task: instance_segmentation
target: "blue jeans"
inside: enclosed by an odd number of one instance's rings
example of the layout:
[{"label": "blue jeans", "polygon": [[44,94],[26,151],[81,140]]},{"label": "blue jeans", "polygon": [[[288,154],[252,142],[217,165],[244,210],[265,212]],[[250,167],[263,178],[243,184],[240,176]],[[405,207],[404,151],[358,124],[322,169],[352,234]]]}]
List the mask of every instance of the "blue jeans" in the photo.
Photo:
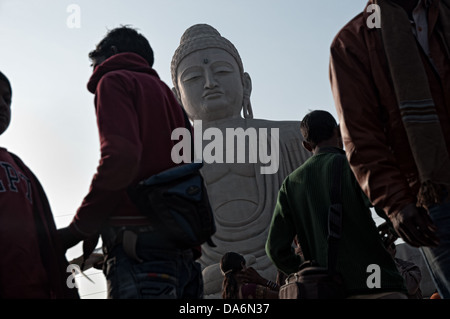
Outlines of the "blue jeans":
[{"label": "blue jeans", "polygon": [[435,248],[421,247],[421,250],[427,265],[440,296],[444,299],[450,299],[450,199],[446,193],[446,201],[439,205],[434,205],[429,208],[430,217],[438,229],[437,234],[440,240],[439,246]]},{"label": "blue jeans", "polygon": [[[199,299],[203,298],[203,282],[200,264],[194,261],[192,250],[181,250],[170,247],[163,247],[161,241],[155,242],[151,236],[144,233],[139,234],[136,250],[137,254],[142,261],[141,263],[128,256],[125,252],[122,245],[118,245],[108,253],[106,262],[103,269],[107,282],[108,294],[108,298],[113,299]],[[159,243],[158,248],[154,244]]]}]

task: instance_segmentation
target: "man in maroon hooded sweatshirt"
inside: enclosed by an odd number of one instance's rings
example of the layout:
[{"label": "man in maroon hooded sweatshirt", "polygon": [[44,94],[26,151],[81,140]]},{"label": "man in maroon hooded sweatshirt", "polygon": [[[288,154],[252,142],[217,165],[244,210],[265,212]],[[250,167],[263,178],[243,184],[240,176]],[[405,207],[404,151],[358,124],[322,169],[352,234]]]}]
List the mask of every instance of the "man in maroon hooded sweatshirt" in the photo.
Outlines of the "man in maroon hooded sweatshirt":
[{"label": "man in maroon hooded sweatshirt", "polygon": [[148,220],[131,201],[127,193],[128,187],[146,178],[176,165],[171,158],[171,150],[178,141],[171,140],[172,131],[179,127],[185,127],[184,113],[169,87],[161,81],[153,67],[153,52],[146,38],[130,27],[119,27],[108,32],[106,36],[89,55],[93,63],[94,71],[87,85],[89,91],[95,94],[95,106],[101,146],[101,159],[88,192],[69,227],[58,230],[67,249],[84,240],[85,256],[88,240],[101,232],[105,256],[104,271],[107,281],[109,298],[201,298],[203,294],[203,286],[200,266],[195,260],[199,254],[190,249],[182,250],[169,244],[158,230],[153,229]]}]

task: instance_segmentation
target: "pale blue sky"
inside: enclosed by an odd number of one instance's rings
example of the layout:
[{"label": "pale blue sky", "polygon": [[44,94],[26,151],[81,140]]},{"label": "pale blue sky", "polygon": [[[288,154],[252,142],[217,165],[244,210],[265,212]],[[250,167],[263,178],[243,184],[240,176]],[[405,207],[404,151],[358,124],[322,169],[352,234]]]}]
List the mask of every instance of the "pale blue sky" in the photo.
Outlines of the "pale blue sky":
[{"label": "pale blue sky", "polygon": [[[245,70],[252,78],[253,90],[251,98],[255,118],[278,120],[300,120],[311,109],[325,109],[336,115],[328,79],[329,46],[336,33],[352,18],[363,10],[368,1],[354,0],[325,0],[317,1],[295,0],[109,0],[0,0],[0,70],[10,78],[13,89],[12,122],[8,130],[0,138],[0,145],[19,155],[38,177],[46,190],[58,227],[67,226],[86,193],[99,161],[99,146],[92,94],[87,91],[86,84],[92,71],[87,55],[103,37],[107,31],[124,23],[136,27],[148,38],[155,52],[155,69],[163,80],[171,87],[170,62],[184,31],[193,24],[209,23],[234,44],[241,55]],[[97,284],[83,283],[80,293],[87,298],[104,298],[104,280],[101,273],[95,271],[92,278]],[[80,7],[80,28],[67,27],[68,7],[71,3]],[[78,246],[68,252],[68,259],[80,254]]]}]

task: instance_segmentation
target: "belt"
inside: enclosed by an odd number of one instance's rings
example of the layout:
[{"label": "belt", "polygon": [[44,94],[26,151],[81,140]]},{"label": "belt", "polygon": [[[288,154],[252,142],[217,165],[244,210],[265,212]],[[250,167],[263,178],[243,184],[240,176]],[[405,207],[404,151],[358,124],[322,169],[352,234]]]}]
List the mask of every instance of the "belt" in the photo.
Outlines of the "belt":
[{"label": "belt", "polygon": [[141,233],[149,232],[154,231],[154,227],[146,225],[148,226],[131,226],[111,227],[107,227],[102,231],[103,251],[104,255],[106,255],[112,251],[118,245],[122,244],[125,253],[131,258],[140,263],[143,261],[137,255],[136,251],[136,247],[138,236]]}]

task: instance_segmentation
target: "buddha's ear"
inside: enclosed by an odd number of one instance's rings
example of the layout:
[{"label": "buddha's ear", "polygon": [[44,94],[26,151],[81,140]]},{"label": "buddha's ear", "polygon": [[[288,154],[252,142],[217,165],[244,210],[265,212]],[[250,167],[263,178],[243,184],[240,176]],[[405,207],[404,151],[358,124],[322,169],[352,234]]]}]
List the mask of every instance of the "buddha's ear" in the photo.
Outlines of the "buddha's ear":
[{"label": "buddha's ear", "polygon": [[182,107],[181,97],[180,99],[179,91],[174,87],[172,87],[172,91],[177,100]]},{"label": "buddha's ear", "polygon": [[243,85],[243,110],[244,118],[253,118],[253,112],[252,110],[250,98],[252,89],[252,84],[250,76],[246,71],[243,75],[242,79]]},{"label": "buddha's ear", "polygon": [[179,91],[176,87],[172,87],[172,91],[177,100],[179,104],[182,108],[188,117],[189,120],[192,121],[194,120],[190,116],[187,111],[182,104],[181,98],[179,92]]}]

